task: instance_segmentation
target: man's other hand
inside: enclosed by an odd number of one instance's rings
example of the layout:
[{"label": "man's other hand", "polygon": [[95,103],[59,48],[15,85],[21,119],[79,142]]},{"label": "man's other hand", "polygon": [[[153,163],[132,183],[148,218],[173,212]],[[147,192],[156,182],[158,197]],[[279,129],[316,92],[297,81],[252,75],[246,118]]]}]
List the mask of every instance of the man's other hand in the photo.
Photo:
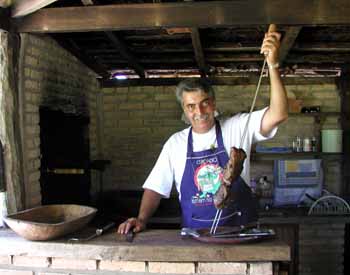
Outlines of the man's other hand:
[{"label": "man's other hand", "polygon": [[122,234],[126,234],[131,230],[133,230],[134,233],[137,233],[144,230],[146,227],[146,223],[142,220],[138,218],[133,217],[128,219],[124,222],[120,224],[118,228],[117,233]]}]

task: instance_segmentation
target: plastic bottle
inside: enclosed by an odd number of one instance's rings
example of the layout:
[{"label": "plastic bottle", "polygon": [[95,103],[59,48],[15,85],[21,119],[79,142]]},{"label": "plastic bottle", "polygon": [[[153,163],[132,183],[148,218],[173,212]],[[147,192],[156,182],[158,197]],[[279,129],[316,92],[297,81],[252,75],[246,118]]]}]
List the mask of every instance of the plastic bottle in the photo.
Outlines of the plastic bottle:
[{"label": "plastic bottle", "polygon": [[296,152],[302,152],[303,147],[302,146],[302,141],[300,137],[298,135],[296,138]]},{"label": "plastic bottle", "polygon": [[306,152],[311,152],[312,148],[311,143],[311,139],[307,137],[305,137],[303,141],[303,151]]},{"label": "plastic bottle", "polygon": [[311,146],[312,152],[317,152],[317,141],[315,136],[313,136],[311,140]]}]

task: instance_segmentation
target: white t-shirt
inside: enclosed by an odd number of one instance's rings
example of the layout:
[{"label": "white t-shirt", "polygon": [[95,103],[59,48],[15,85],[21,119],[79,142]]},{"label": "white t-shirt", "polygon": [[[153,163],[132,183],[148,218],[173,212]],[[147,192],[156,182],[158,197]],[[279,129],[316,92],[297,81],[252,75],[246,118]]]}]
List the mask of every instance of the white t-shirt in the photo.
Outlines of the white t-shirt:
[{"label": "white t-shirt", "polygon": [[[160,194],[166,198],[169,198],[172,188],[174,182],[180,198],[180,186],[186,163],[188,137],[190,128],[189,127],[172,135],[165,143],[156,163],[144,184],[142,188],[152,190]],[[267,108],[253,112],[251,116],[242,149],[246,152],[247,156],[241,176],[249,186],[250,178],[249,174],[250,168],[250,156],[251,144],[271,138],[277,133],[277,127],[266,137],[260,134],[260,129],[262,118]],[[230,153],[230,148],[234,146],[239,148],[243,132],[248,118],[248,113],[239,114],[220,122],[224,145],[226,152]],[[202,134],[196,133],[192,130],[193,138],[193,151],[196,152],[210,149],[214,144],[217,148],[216,135],[216,126],[214,125],[209,132]]]}]

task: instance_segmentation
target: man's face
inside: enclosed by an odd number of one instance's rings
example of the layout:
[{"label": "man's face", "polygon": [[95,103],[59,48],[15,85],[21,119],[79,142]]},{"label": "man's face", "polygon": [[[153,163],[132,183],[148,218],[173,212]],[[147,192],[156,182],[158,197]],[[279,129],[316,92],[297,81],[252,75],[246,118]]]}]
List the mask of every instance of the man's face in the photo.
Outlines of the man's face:
[{"label": "man's face", "polygon": [[184,113],[190,122],[193,128],[193,131],[197,133],[205,133],[209,131],[213,127],[215,123],[214,116],[214,112],[216,109],[215,100],[202,91],[198,90],[199,91],[188,92],[184,92],[182,96]]}]

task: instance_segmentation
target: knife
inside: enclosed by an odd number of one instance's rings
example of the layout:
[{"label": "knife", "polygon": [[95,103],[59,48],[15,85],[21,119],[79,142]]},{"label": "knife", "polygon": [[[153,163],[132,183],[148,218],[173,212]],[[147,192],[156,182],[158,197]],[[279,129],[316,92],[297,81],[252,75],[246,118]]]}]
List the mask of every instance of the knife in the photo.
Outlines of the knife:
[{"label": "knife", "polygon": [[67,241],[72,241],[81,242],[88,241],[103,234],[105,232],[111,228],[115,226],[115,222],[112,222],[101,228],[96,229],[95,233],[85,238],[71,238]]}]

